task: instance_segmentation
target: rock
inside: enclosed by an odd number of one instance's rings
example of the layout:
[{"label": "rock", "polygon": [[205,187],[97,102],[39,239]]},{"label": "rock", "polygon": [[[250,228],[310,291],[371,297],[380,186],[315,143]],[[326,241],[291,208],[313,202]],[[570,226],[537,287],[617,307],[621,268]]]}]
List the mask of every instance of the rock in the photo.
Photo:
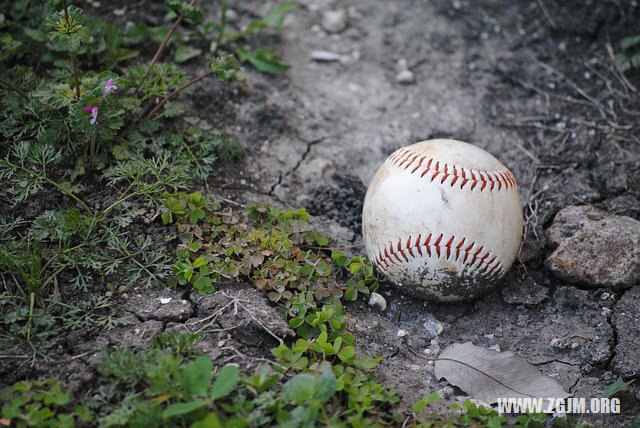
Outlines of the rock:
[{"label": "rock", "polygon": [[428,335],[428,339],[432,339],[440,335],[444,331],[444,327],[442,323],[437,320],[433,315],[429,314],[426,318],[425,323],[424,321],[423,326]]},{"label": "rock", "polygon": [[551,256],[545,261],[545,265],[560,279],[573,283],[580,283],[596,287],[603,286],[628,287],[640,282],[640,221],[627,217],[608,214],[591,206],[570,206],[562,210],[557,214],[551,227],[547,230],[546,235],[550,243],[558,246]]},{"label": "rock", "polygon": [[540,303],[547,298],[549,289],[535,280],[533,277],[528,276],[523,280],[516,280],[514,284],[510,284],[501,290],[502,296],[504,301],[509,304],[514,304],[535,305]]},{"label": "rock", "polygon": [[640,373],[640,360],[638,356],[640,352],[640,307],[637,302],[640,301],[640,287],[634,287],[625,293],[615,305],[611,319],[617,331],[617,344],[615,348],[615,354],[611,364],[611,368],[614,372],[623,377],[637,377]]},{"label": "rock", "polygon": [[325,31],[332,33],[339,33],[345,30],[347,26],[347,15],[345,9],[340,9],[336,10],[329,10],[324,12],[322,18],[321,24]]},{"label": "rock", "polygon": [[372,292],[369,299],[368,304],[371,306],[378,306],[382,311],[386,310],[387,306],[387,302],[383,296],[375,292]]},{"label": "rock", "polygon": [[397,333],[397,337],[401,338],[407,336],[408,333],[404,330],[403,329],[399,329]]},{"label": "rock", "polygon": [[402,70],[397,74],[395,78],[398,83],[405,84],[411,84],[415,83],[415,77],[414,73],[410,70]]}]

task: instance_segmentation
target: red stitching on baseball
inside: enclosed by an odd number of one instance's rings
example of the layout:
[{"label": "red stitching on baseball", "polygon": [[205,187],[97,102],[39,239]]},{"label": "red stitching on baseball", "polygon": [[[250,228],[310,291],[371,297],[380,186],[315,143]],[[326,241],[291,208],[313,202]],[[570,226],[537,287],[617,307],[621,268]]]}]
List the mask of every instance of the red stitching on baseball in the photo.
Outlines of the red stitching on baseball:
[{"label": "red stitching on baseball", "polygon": [[[417,165],[409,171],[410,175],[416,172],[421,168],[425,168],[420,174],[421,178],[431,172],[428,177],[432,182],[441,174],[443,175],[439,184],[444,184],[447,180],[451,179],[450,185],[454,186],[459,180],[460,184],[460,189],[464,189],[467,184],[471,184],[470,190],[473,190],[480,183],[480,191],[484,191],[487,186],[489,191],[494,190],[497,186],[497,191],[509,189],[517,186],[515,178],[509,170],[499,171],[483,171],[473,170],[456,165],[441,164],[437,160],[432,168],[433,159],[407,148],[402,148],[393,153],[388,159],[390,163],[406,170],[418,160]],[[428,160],[425,166],[422,165],[427,158]]]},{"label": "red stitching on baseball", "polygon": [[[422,234],[418,235],[414,243],[412,243],[411,235],[407,238],[404,244],[402,238],[399,239],[396,245],[392,243],[380,250],[374,259],[374,263],[383,271],[394,265],[400,263],[409,262],[409,257],[414,258],[419,256],[423,256],[423,248],[425,249],[428,256],[432,257],[431,246],[435,251],[436,257],[450,259],[452,250],[455,247],[455,261],[458,261],[461,253],[464,252],[464,257],[461,263],[482,273],[491,277],[497,276],[500,277],[505,273],[502,264],[490,250],[485,250],[483,246],[476,247],[475,241],[465,247],[466,239],[464,237],[456,244],[456,239],[454,234],[443,243],[444,235],[440,234],[435,241],[431,243],[432,234],[431,232],[421,244]],[[412,250],[417,250],[417,256]],[[467,262],[470,256],[472,261]]]}]

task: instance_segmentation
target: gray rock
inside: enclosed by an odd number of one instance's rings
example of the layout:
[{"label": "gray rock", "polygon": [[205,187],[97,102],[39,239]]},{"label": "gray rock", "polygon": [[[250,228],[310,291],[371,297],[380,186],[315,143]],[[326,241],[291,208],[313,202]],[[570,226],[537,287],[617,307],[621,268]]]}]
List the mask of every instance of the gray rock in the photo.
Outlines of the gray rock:
[{"label": "gray rock", "polygon": [[635,377],[640,375],[640,339],[640,307],[637,302],[640,301],[640,287],[634,287],[625,293],[615,306],[613,311],[612,322],[616,329],[617,333],[617,344],[615,348],[615,355],[611,363],[611,369],[620,376],[627,377]]},{"label": "gray rock", "polygon": [[596,287],[603,286],[628,287],[640,282],[640,221],[627,217],[608,214],[591,206],[570,206],[560,211],[556,216],[552,225],[546,232],[547,239],[553,245],[559,246],[545,262],[545,265],[558,277],[568,282],[579,283]]},{"label": "gray rock", "polygon": [[329,10],[324,12],[322,18],[321,24],[325,31],[332,33],[339,33],[345,30],[347,26],[347,15],[345,9],[340,9],[336,10]]}]

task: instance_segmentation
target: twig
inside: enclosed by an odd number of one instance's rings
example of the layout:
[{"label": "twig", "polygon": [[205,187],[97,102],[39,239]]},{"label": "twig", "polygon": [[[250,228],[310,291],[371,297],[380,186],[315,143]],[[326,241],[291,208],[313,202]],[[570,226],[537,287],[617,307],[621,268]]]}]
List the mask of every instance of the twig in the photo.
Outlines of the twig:
[{"label": "twig", "polygon": [[552,26],[553,28],[557,30],[558,28],[557,24],[544,3],[543,0],[538,0],[538,2],[545,16],[548,20]]},{"label": "twig", "polygon": [[14,85],[10,82],[0,78],[0,84],[4,85],[7,88],[17,93],[23,98],[28,101],[29,99],[28,95],[23,91],[19,88]]},{"label": "twig", "polygon": [[615,59],[615,55],[612,47],[609,41],[608,40],[606,44],[605,45],[615,69],[618,73],[624,83],[628,88],[634,92],[638,92],[637,88],[631,83],[625,75],[623,71],[619,70],[619,69],[616,64]]},{"label": "twig", "polygon": [[230,346],[224,346],[226,347],[221,347],[220,350],[230,350],[237,354],[240,358],[243,358],[257,361],[266,362],[280,367],[286,369],[288,369],[288,367],[274,361],[268,359],[255,357],[251,357],[242,353],[236,349]]},{"label": "twig", "polygon": [[[145,80],[153,66],[154,66],[159,59],[163,51],[171,38],[181,23],[184,17],[184,14],[180,14],[172,27],[165,37],[152,59],[150,64],[142,80]],[[189,7],[190,7],[196,4],[198,0],[193,0],[189,3]]]},{"label": "twig", "polygon": [[149,120],[172,98],[179,93],[185,89],[195,84],[209,76],[213,74],[213,71],[210,71],[198,77],[197,77],[186,83],[177,88],[157,104],[151,112],[147,114],[146,119]]},{"label": "twig", "polygon": [[257,318],[255,316],[252,312],[235,297],[230,296],[221,291],[222,295],[228,298],[238,302],[238,305],[247,312],[254,321],[259,325],[270,335],[277,340],[280,344],[284,344],[284,340],[277,335],[266,326]]}]

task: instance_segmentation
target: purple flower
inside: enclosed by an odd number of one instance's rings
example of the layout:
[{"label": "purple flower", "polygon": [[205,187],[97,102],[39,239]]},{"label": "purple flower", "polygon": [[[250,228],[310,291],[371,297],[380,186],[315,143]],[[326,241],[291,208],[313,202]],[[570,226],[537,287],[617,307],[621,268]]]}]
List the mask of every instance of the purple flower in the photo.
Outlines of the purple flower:
[{"label": "purple flower", "polygon": [[103,97],[102,95],[103,100],[112,90],[117,90],[118,88],[117,86],[113,84],[113,79],[110,78],[106,83],[103,92]]},{"label": "purple flower", "polygon": [[89,112],[91,112],[91,107],[89,106],[85,106],[84,109],[84,111],[88,113]]},{"label": "purple flower", "polygon": [[[98,120],[98,107],[94,106],[92,107],[91,108],[91,120],[89,123],[93,125],[95,125]],[[90,107],[85,107],[84,110],[87,111],[87,109]]]}]

